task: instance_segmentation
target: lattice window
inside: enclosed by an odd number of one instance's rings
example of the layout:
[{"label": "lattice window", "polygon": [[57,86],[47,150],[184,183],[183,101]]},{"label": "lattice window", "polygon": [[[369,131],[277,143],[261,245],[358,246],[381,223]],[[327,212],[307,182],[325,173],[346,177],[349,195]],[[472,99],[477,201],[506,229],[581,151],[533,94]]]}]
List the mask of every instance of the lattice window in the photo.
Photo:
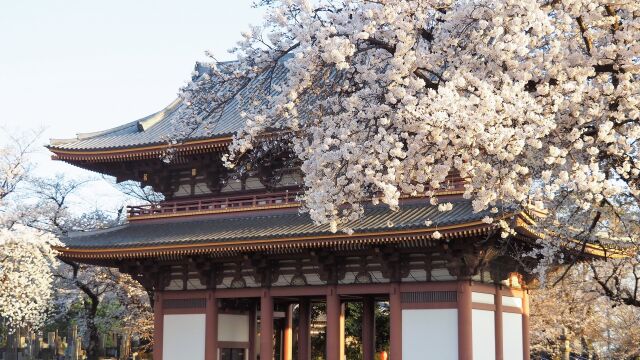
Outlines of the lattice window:
[{"label": "lattice window", "polygon": [[411,303],[432,303],[453,302],[457,302],[457,291],[425,291],[423,292],[405,292],[401,293],[401,302],[406,304]]},{"label": "lattice window", "polygon": [[195,298],[191,299],[163,299],[163,307],[166,309],[183,309],[202,308],[206,308],[206,298]]}]

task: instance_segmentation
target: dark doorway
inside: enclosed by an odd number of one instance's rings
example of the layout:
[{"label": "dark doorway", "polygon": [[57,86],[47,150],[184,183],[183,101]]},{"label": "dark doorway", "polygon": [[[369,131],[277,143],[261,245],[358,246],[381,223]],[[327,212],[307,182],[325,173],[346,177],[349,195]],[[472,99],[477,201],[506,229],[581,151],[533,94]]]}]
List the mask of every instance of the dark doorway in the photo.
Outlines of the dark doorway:
[{"label": "dark doorway", "polygon": [[246,349],[240,348],[223,348],[225,349],[221,349],[220,356],[221,354],[220,360],[245,360],[245,355]]}]

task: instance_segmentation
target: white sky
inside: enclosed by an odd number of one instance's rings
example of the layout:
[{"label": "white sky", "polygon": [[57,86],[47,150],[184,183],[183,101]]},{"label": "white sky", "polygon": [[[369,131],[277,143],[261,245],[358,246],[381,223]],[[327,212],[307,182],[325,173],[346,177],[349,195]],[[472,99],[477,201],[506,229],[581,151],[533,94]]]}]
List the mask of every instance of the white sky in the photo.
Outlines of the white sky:
[{"label": "white sky", "polygon": [[[49,138],[70,138],[77,133],[101,130],[138,119],[161,109],[175,99],[178,89],[188,80],[196,60],[205,60],[204,51],[208,49],[221,60],[231,59],[226,50],[233,46],[250,24],[259,23],[263,9],[251,8],[253,0],[153,0],[116,0],[106,1],[84,0],[0,0],[0,132],[8,130],[14,133],[40,128],[45,130],[40,144],[46,144]],[[84,192],[82,198],[85,208],[113,208],[122,201],[107,182],[95,182]],[[51,159],[45,148],[35,156],[37,174],[44,177],[63,172],[68,178],[84,178],[96,175]]]}]

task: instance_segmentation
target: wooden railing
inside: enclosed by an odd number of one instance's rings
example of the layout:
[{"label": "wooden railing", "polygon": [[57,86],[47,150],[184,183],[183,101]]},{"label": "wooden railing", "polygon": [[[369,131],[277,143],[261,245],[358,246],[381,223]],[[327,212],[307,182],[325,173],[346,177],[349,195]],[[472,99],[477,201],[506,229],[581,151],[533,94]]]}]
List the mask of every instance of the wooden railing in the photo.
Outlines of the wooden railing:
[{"label": "wooden railing", "polygon": [[272,206],[292,204],[297,204],[297,192],[283,192],[277,193],[261,194],[211,198],[171,201],[163,202],[156,204],[136,206],[128,206],[128,218],[133,219],[140,217],[153,217],[154,215],[165,216],[177,216],[181,214],[190,214],[205,213],[218,210],[235,210],[266,207]]}]

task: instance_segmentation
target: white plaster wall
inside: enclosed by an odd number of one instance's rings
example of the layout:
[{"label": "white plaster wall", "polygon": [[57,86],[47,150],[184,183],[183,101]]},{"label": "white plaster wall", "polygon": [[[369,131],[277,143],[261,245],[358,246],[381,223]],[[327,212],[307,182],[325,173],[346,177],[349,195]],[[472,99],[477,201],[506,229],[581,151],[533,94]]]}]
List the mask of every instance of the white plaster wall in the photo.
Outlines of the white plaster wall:
[{"label": "white plaster wall", "polygon": [[523,349],[522,326],[522,315],[520,314],[503,312],[503,344],[504,360],[523,360]]},{"label": "white plaster wall", "polygon": [[404,360],[458,360],[458,342],[457,309],[408,309],[402,311],[402,351]]},{"label": "white plaster wall", "polygon": [[522,307],[522,299],[517,297],[503,296],[502,295],[502,300],[503,306],[516,307],[521,309]]},{"label": "white plaster wall", "polygon": [[476,303],[487,304],[494,304],[495,302],[494,294],[482,293],[476,292],[472,292],[472,302]]},{"label": "white plaster wall", "polygon": [[495,360],[495,316],[494,311],[472,309],[472,332],[473,360]]},{"label": "white plaster wall", "polygon": [[243,342],[249,342],[249,316],[240,314],[218,314],[218,341]]},{"label": "white plaster wall", "polygon": [[183,315],[164,315],[163,334],[163,360],[181,360],[185,359],[196,360],[203,360],[205,355],[205,314],[187,314]]}]

